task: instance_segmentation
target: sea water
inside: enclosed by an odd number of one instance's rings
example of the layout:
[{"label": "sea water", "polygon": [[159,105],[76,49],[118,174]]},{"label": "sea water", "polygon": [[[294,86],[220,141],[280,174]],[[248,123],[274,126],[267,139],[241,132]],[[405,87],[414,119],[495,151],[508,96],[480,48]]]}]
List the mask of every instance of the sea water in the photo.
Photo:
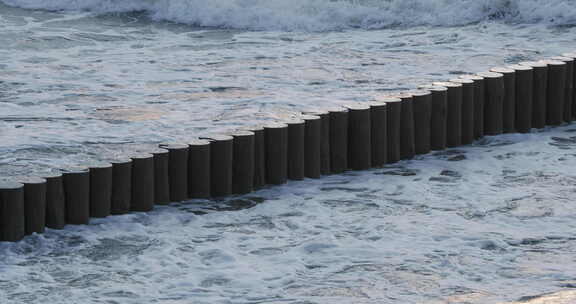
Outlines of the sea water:
[{"label": "sea water", "polygon": [[[425,156],[381,169],[310,180],[220,201],[194,201],[142,213],[95,220],[88,226],[69,226],[64,230],[31,236],[17,244],[0,244],[0,303],[492,303],[576,287],[576,269],[572,252],[576,249],[575,168],[576,127],[566,126],[529,134],[488,137],[470,146]],[[0,4],[0,176],[29,174],[145,149],[160,142],[182,142],[203,134],[225,132],[240,126],[281,119],[299,110],[334,104],[372,100],[383,94],[516,62],[543,58],[576,50],[576,2],[567,0],[410,0],[406,1],[250,0],[47,0],[4,0]]]}]

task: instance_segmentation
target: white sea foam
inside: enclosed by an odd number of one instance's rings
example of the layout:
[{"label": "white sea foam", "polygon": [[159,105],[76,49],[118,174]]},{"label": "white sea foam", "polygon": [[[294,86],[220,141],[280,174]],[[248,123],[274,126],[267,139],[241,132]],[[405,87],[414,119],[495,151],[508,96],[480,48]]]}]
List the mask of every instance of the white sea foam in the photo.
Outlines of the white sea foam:
[{"label": "white sea foam", "polygon": [[[573,259],[576,223],[575,199],[576,169],[574,125],[538,133],[505,135],[485,138],[474,145],[440,152],[379,169],[298,182],[231,199],[228,203],[196,201],[159,208],[149,213],[137,213],[94,220],[87,226],[68,225],[64,231],[49,230],[45,234],[29,236],[22,243],[0,243],[0,304],[42,303],[196,303],[200,304],[259,303],[361,303],[445,303],[467,298],[479,303],[492,303],[555,291],[570,285],[576,275]],[[256,205],[252,208],[228,212],[211,212],[219,204],[230,207]],[[201,217],[191,211],[209,212]]]},{"label": "white sea foam", "polygon": [[[512,134],[485,138],[474,145],[435,153],[385,168],[296,182],[224,201],[198,201],[158,208],[153,212],[94,219],[89,226],[68,226],[62,231],[49,230],[14,244],[0,243],[0,303],[196,303],[431,303],[468,300],[489,303],[568,288],[576,276],[573,258],[575,239],[576,135],[573,124],[544,133]],[[122,151],[118,144],[187,140],[195,135],[254,122],[280,110],[318,105],[329,100],[364,100],[384,91],[411,87],[519,61],[543,58],[572,50],[576,29],[547,28],[544,24],[570,24],[557,18],[551,20],[553,9],[571,14],[570,5],[552,1],[526,19],[515,13],[477,12],[486,1],[466,1],[441,16],[424,18],[422,1],[389,4],[397,10],[387,14],[402,24],[455,24],[448,16],[469,22],[499,16],[510,22],[542,22],[532,26],[513,26],[499,22],[472,26],[319,33],[249,32],[195,29],[175,24],[156,24],[130,16],[93,18],[73,13],[57,14],[0,7],[0,138],[0,174],[29,174],[36,169],[82,163],[106,149]],[[320,1],[293,1],[281,8],[276,0],[244,2],[208,0],[199,15],[216,25],[237,26],[240,19],[250,28],[329,29],[370,25],[359,15],[363,6],[333,2],[321,9]],[[38,0],[18,3],[58,9],[64,7],[102,12],[146,9],[158,18],[170,11],[191,22],[192,1],[187,9],[180,1],[153,1],[60,1]],[[384,9],[364,9],[366,15],[385,16]],[[254,206],[231,212],[212,212]],[[525,8],[537,1],[521,1]],[[412,6],[414,17],[405,17]]]},{"label": "white sea foam", "polygon": [[83,10],[99,13],[147,11],[153,19],[172,21],[202,26],[263,30],[291,30],[322,31],[354,28],[373,29],[395,26],[417,26],[424,25],[447,26],[461,25],[496,19],[514,23],[543,23],[555,25],[576,25],[576,1],[568,0],[342,0],[152,0],[0,0],[7,4],[27,8],[55,10]]}]

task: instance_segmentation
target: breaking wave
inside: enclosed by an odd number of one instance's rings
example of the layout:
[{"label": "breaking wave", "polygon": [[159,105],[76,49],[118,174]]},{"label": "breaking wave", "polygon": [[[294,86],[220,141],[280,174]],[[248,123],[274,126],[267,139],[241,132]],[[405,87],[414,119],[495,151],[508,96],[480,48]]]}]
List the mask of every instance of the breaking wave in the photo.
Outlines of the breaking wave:
[{"label": "breaking wave", "polygon": [[431,26],[454,26],[470,24],[491,20],[497,20],[509,23],[543,23],[553,25],[576,25],[576,1],[572,0],[208,0],[19,0],[0,0],[6,4],[23,8],[55,10],[78,10],[99,13],[118,13],[136,11],[146,11],[154,20],[171,21],[199,26],[257,30],[314,31],[326,31],[358,28],[365,29],[376,29],[392,27]]}]

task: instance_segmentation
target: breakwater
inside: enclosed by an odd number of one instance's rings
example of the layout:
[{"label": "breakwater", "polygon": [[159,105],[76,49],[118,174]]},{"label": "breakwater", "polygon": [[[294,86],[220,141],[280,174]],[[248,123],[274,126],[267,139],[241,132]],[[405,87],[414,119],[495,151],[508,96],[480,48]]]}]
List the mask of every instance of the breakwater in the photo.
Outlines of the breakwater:
[{"label": "breakwater", "polygon": [[290,180],[298,180],[381,166],[433,151],[467,144],[486,135],[517,132],[528,132],[533,128],[561,125],[572,121],[575,117],[574,74],[574,60],[576,54],[568,53],[561,56],[535,62],[523,62],[512,66],[493,68],[488,72],[461,76],[457,79],[425,85],[416,90],[389,96],[373,102],[356,103],[320,109],[296,115],[289,119],[259,126],[248,127],[226,134],[207,135],[193,139],[186,143],[167,143],[149,151],[83,167],[67,168],[46,176],[21,178],[4,182],[0,186],[0,241],[18,241],[28,234],[44,232],[44,227],[60,229],[66,225],[87,224],[91,218],[131,212],[151,211],[155,205],[198,198],[222,197],[248,193],[268,185],[278,185]]}]

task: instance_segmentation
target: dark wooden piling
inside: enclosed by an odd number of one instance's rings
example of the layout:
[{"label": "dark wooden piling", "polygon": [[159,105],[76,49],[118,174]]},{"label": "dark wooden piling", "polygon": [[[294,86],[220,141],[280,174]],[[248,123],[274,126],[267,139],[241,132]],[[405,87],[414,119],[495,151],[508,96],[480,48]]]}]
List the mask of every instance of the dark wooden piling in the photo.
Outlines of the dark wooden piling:
[{"label": "dark wooden piling", "polygon": [[383,167],[387,162],[387,111],[386,107],[387,105],[385,100],[369,101],[371,116],[371,155],[372,167]]},{"label": "dark wooden piling", "polygon": [[322,120],[320,116],[312,115],[304,115],[299,118],[305,121],[305,144],[304,142],[305,151],[304,160],[305,158],[305,176],[309,178],[320,178],[321,174],[321,156],[322,134]]},{"label": "dark wooden piling", "polygon": [[412,159],[416,154],[414,140],[414,97],[408,92],[392,93],[386,98],[381,98],[381,102],[386,102],[387,98],[400,99],[400,132],[399,136],[400,140],[400,160]]},{"label": "dark wooden piling", "polygon": [[144,153],[139,153],[130,156],[132,163],[132,171],[131,196],[130,209],[131,211],[146,212],[153,210],[155,197],[154,190],[155,192],[154,179],[154,157],[152,154]]},{"label": "dark wooden piling", "polygon": [[210,155],[211,171],[210,175],[211,185],[211,197],[222,197],[230,195],[232,193],[233,177],[233,137],[226,135],[212,135],[202,138],[210,141],[210,149],[211,157]]},{"label": "dark wooden piling", "polygon": [[316,116],[320,117],[321,130],[320,137],[320,171],[321,175],[326,175],[330,174],[331,170],[330,165],[330,121],[329,112],[326,110],[319,110],[312,110],[304,111],[303,114],[308,115]]},{"label": "dark wooden piling", "polygon": [[188,144],[165,144],[146,153],[132,155],[130,159],[119,159],[104,163],[91,164],[87,167],[69,168],[55,174],[45,174],[43,178],[29,177],[15,178],[15,182],[0,181],[0,241],[18,241],[27,234],[42,233],[46,227],[61,229],[67,224],[88,224],[90,217],[105,217],[111,214],[123,214],[131,211],[151,211],[155,203],[162,204],[194,198],[222,197],[232,194],[246,194],[267,184],[278,185],[289,180],[301,180],[305,177],[318,178],[323,174],[341,173],[347,170],[365,170],[436,150],[467,144],[482,136],[516,132],[527,133],[533,127],[555,126],[576,119],[576,53],[567,53],[547,60],[493,68],[489,72],[461,76],[446,82],[435,82],[417,90],[385,97],[372,102],[330,107],[320,111],[309,111],[281,122],[239,130],[227,135],[215,135],[192,141]]},{"label": "dark wooden piling", "polygon": [[253,191],[254,181],[254,170],[255,166],[254,163],[255,159],[254,155],[255,147],[255,133],[248,131],[236,131],[231,134],[233,138],[233,174],[232,181],[233,179],[232,192],[234,194],[246,194]]},{"label": "dark wooden piling", "polygon": [[89,223],[90,213],[90,174],[88,168],[82,167],[71,167],[63,170],[63,175],[66,211],[66,220],[67,224],[80,225]]},{"label": "dark wooden piling", "polygon": [[430,141],[430,149],[436,151],[446,149],[447,131],[447,122],[448,92],[448,88],[441,86],[425,85],[420,87],[420,88],[431,92],[431,100],[432,104],[431,108]]},{"label": "dark wooden piling", "polygon": [[474,81],[474,139],[481,139],[484,135],[484,120],[485,88],[485,82],[483,77],[476,75],[462,75],[458,78],[467,79]]},{"label": "dark wooden piling", "polygon": [[456,147],[462,145],[462,118],[463,88],[462,84],[453,82],[434,82],[433,86],[442,86],[447,88],[447,109],[446,120],[447,124],[446,131],[446,147]]},{"label": "dark wooden piling", "polygon": [[305,175],[305,157],[304,159],[305,151],[305,124],[303,120],[296,118],[284,120],[283,122],[288,125],[288,142],[287,165],[287,177],[291,180],[303,180]]},{"label": "dark wooden piling", "polygon": [[388,97],[386,98],[382,98],[381,100],[386,103],[387,115],[387,159],[387,163],[395,163],[401,160],[401,128],[402,106],[402,99],[395,97]]},{"label": "dark wooden piling", "polygon": [[162,205],[166,205],[171,202],[170,195],[169,170],[169,150],[162,148],[156,148],[145,151],[153,155],[154,163],[154,198],[155,204]]},{"label": "dark wooden piling", "polygon": [[288,125],[281,123],[269,123],[264,125],[265,143],[266,177],[266,183],[272,185],[279,185],[287,182],[287,167],[288,135]]},{"label": "dark wooden piling", "polygon": [[504,133],[515,133],[516,100],[516,74],[515,70],[509,68],[503,67],[497,67],[490,70],[492,72],[499,73],[503,75],[504,85],[503,108],[503,123],[502,127]]},{"label": "dark wooden piling", "polygon": [[400,158],[403,160],[412,159],[415,155],[414,130],[414,120],[413,101],[413,97],[409,94],[398,94],[395,96],[401,100],[401,115],[400,138]]},{"label": "dark wooden piling", "polygon": [[[571,77],[573,81],[572,82],[572,102],[571,100],[572,106],[571,105],[572,110],[572,120],[576,119],[576,61],[575,62],[573,68],[573,73]],[[576,52],[571,52],[569,53],[565,53],[561,56],[566,57],[571,58],[576,60],[576,59]],[[570,75],[567,75],[567,78],[570,78]]]},{"label": "dark wooden piling", "polygon": [[548,72],[547,64],[540,62],[521,62],[520,65],[528,66],[533,68],[533,74],[532,113],[532,117],[531,128],[544,128],[546,124],[547,100]]},{"label": "dark wooden piling", "polygon": [[471,144],[475,138],[475,127],[474,129],[475,116],[474,112],[475,108],[475,100],[474,96],[475,92],[475,85],[473,80],[469,79],[461,78],[449,80],[452,82],[459,83],[462,85],[462,100],[461,115],[462,125],[461,144],[466,145]]},{"label": "dark wooden piling", "polygon": [[99,163],[89,164],[90,184],[90,217],[103,218],[109,216],[111,213],[112,185],[113,173],[113,166],[109,163]]},{"label": "dark wooden piling", "polygon": [[257,190],[262,188],[266,183],[265,158],[265,142],[264,129],[261,125],[256,127],[253,127],[249,130],[255,134],[254,165],[254,183],[253,188]]},{"label": "dark wooden piling", "polygon": [[504,85],[504,75],[499,73],[491,72],[483,72],[477,74],[485,79],[485,100],[484,111],[485,109],[484,118],[484,134],[489,135],[495,135],[502,134],[503,130],[503,117]]},{"label": "dark wooden piling", "polygon": [[46,181],[46,216],[45,221],[46,227],[53,229],[62,229],[66,226],[65,198],[63,180],[61,172],[49,172],[42,175],[42,176]]},{"label": "dark wooden piling", "polygon": [[565,93],[567,64],[565,62],[553,60],[542,60],[541,62],[546,64],[548,68],[547,102],[546,107],[546,125],[555,126],[561,125],[564,121]]},{"label": "dark wooden piling", "polygon": [[27,176],[23,177],[19,177],[16,181],[24,185],[24,208],[25,234],[29,235],[33,233],[43,233],[46,225],[46,180],[43,178]]},{"label": "dark wooden piling", "polygon": [[371,142],[371,107],[367,104],[357,103],[353,103],[345,106],[348,110],[348,167],[353,170],[366,170],[370,168],[372,163],[371,156],[371,151],[372,147]]},{"label": "dark wooden piling", "polygon": [[264,128],[260,125],[253,125],[240,128],[240,130],[252,132],[254,135],[254,168],[253,189],[256,190],[261,189],[266,184],[265,157],[265,145]]},{"label": "dark wooden piling", "polygon": [[520,133],[528,133],[532,127],[533,107],[533,94],[534,90],[533,85],[533,68],[526,65],[513,65],[506,67],[514,70],[516,74],[515,76],[516,86],[516,103],[515,130]]},{"label": "dark wooden piling", "polygon": [[573,57],[565,56],[557,56],[549,59],[560,61],[566,63],[566,75],[565,77],[566,81],[565,85],[564,104],[564,122],[571,122],[573,119],[572,113],[573,113],[574,86],[574,71],[575,66]]},{"label": "dark wooden piling", "polygon": [[179,202],[187,200],[189,196],[188,189],[188,172],[189,150],[189,144],[171,143],[167,144],[161,144],[160,147],[169,151],[168,156],[168,175],[170,198],[170,202]]},{"label": "dark wooden piling", "polygon": [[23,184],[10,181],[0,181],[0,242],[15,242],[21,240],[24,236],[26,231],[25,220],[24,186]]},{"label": "dark wooden piling", "polygon": [[211,149],[209,140],[194,139],[188,142],[189,149],[188,172],[188,197],[194,199],[209,198],[211,194]]},{"label": "dark wooden piling", "polygon": [[342,107],[337,106],[333,107],[330,107],[326,109],[329,113],[330,127],[330,162],[331,172],[336,174],[345,172],[348,168],[348,110]]},{"label": "dark wooden piling", "polygon": [[422,90],[409,91],[413,98],[414,121],[415,139],[415,153],[419,155],[429,153],[431,149],[431,123],[432,95],[430,91]]},{"label": "dark wooden piling", "polygon": [[128,158],[118,158],[110,160],[112,166],[112,184],[111,207],[111,214],[116,215],[124,214],[129,212],[132,194],[132,160]]}]

